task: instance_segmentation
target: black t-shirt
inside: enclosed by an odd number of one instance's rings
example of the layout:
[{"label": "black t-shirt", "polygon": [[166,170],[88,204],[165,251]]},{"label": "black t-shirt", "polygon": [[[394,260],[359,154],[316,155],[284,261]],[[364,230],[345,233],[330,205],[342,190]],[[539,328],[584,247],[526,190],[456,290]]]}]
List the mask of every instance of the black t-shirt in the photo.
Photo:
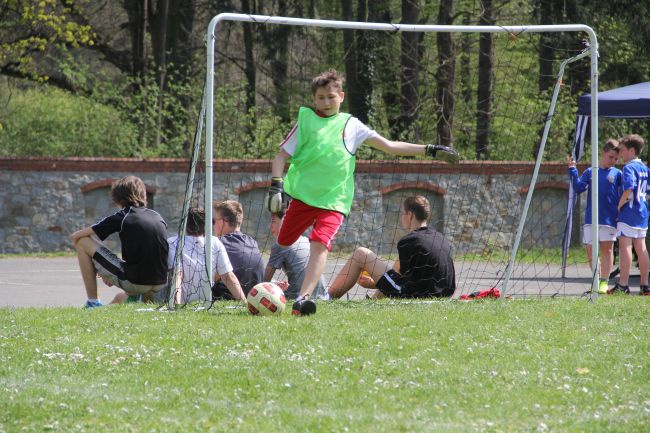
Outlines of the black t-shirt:
[{"label": "black t-shirt", "polygon": [[225,248],[233,268],[233,272],[237,277],[244,292],[247,295],[251,288],[257,284],[263,281],[264,273],[264,262],[256,241],[251,237],[239,231],[236,231],[220,237],[220,239]]},{"label": "black t-shirt", "polygon": [[400,274],[405,278],[402,287],[402,295],[409,297],[447,297],[452,295],[456,287],[455,282],[455,270],[452,258],[452,247],[445,237],[434,229],[429,227],[423,227],[413,231],[400,239],[397,246],[400,263]]},{"label": "black t-shirt", "polygon": [[122,249],[122,256],[126,278],[131,282],[136,284],[155,285],[167,283],[167,263],[168,247],[166,227],[166,223],[158,213],[145,207],[134,207],[128,206],[114,214],[103,219],[92,226],[93,230],[102,241],[113,233],[119,233]]}]

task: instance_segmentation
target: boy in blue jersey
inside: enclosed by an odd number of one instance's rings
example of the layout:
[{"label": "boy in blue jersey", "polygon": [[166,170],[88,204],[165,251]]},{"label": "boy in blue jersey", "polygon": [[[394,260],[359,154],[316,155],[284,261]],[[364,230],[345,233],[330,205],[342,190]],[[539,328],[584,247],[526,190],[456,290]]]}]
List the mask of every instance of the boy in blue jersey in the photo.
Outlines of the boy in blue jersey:
[{"label": "boy in blue jersey", "polygon": [[648,168],[639,158],[644,146],[644,141],[639,135],[633,134],[626,136],[619,140],[620,156],[625,163],[623,170],[623,191],[618,204],[619,211],[617,229],[619,240],[620,264],[620,274],[619,281],[614,288],[610,289],[607,293],[630,293],[629,286],[629,276],[632,263],[632,246],[637,255],[640,274],[640,289],[641,295],[650,295],[648,287],[649,258],[645,243],[645,239],[648,226],[648,205],[646,195],[648,176]]},{"label": "boy in blue jersey", "polygon": [[[457,163],[460,157],[454,149],[446,146],[429,144],[425,145],[389,140],[369,128],[353,116],[339,111],[344,100],[343,79],[334,69],[323,73],[314,78],[311,86],[314,108],[300,107],[297,123],[280,146],[280,150],[272,162],[272,179],[265,205],[271,213],[279,212],[283,206],[285,188],[292,200],[287,209],[277,242],[282,247],[290,247],[310,226],[310,254],[299,295],[291,310],[294,315],[313,314],[316,310],[316,305],[310,298],[324,270],[334,237],[351,209],[354,196],[354,172],[357,149],[364,143],[378,150],[392,154],[406,156],[425,155],[450,163]],[[283,175],[286,162],[291,162],[285,179]]]},{"label": "boy in blue jersey", "polygon": [[[616,229],[618,214],[618,204],[621,193],[622,179],[622,172],[614,167],[619,157],[619,150],[618,141],[609,138],[603,147],[599,161],[598,178],[598,232],[600,256],[600,279],[598,293],[606,294],[608,289],[608,281],[613,263],[613,245],[616,238]],[[576,194],[588,191],[585,218],[585,223],[583,227],[583,240],[590,267],[592,266],[592,219],[591,191],[592,169],[588,168],[579,176],[575,160],[569,159],[569,176]]]}]

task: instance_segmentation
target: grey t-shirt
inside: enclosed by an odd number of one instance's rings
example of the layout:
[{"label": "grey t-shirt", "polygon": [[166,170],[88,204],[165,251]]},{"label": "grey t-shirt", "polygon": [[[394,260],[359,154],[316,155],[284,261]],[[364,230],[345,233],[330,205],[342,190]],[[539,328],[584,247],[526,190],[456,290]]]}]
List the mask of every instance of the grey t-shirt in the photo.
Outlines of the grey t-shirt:
[{"label": "grey t-shirt", "polygon": [[[281,269],[286,273],[289,283],[289,287],[285,293],[285,296],[290,299],[294,299],[298,296],[303,280],[310,254],[310,247],[309,240],[304,236],[300,236],[298,240],[291,246],[284,248],[280,247],[277,242],[272,246],[268,266],[275,269]],[[323,276],[313,291],[312,298],[320,298],[325,294],[325,290]]]}]

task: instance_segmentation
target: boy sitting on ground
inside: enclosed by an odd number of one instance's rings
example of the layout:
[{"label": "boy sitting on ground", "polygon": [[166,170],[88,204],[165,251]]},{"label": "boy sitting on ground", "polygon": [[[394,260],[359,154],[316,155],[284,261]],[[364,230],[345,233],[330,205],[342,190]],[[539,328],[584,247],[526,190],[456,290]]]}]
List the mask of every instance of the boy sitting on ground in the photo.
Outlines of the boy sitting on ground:
[{"label": "boy sitting on ground", "polygon": [[[231,200],[213,202],[213,232],[220,240],[224,246],[236,276],[246,296],[252,287],[263,281],[264,271],[264,263],[256,241],[250,236],[241,232],[241,226],[243,222],[243,208],[239,202]],[[217,281],[213,288],[213,299],[232,299],[232,295],[222,281]]]},{"label": "boy sitting on ground", "polygon": [[[443,235],[427,225],[430,214],[430,204],[424,196],[412,196],[404,201],[401,214],[401,225],[410,232],[398,242],[397,247],[399,260],[392,267],[388,261],[377,256],[373,251],[362,247],[355,250],[335,279],[328,291],[331,298],[340,298],[358,282],[364,287],[378,289],[384,296],[398,298],[451,297],[456,289],[454,264],[451,245]],[[363,271],[368,273],[369,277],[359,280]]]},{"label": "boy sitting on ground", "polygon": [[[176,304],[185,304],[189,302],[201,300],[202,293],[199,288],[208,283],[205,260],[205,212],[203,208],[190,208],[188,214],[186,228],[186,234],[183,244],[178,280],[175,288]],[[213,236],[211,241],[212,257],[212,274],[216,279],[220,278],[225,285],[233,299],[245,302],[246,298],[236,276],[233,272],[233,268],[223,245],[217,237]],[[179,240],[178,235],[168,239],[169,246],[168,267],[172,271]]]},{"label": "boy sitting on ground", "polygon": [[[90,308],[102,306],[97,294],[97,274],[109,285],[114,285],[124,290],[124,296],[117,295],[114,302],[124,301],[130,295],[143,295],[150,298],[167,284],[167,261],[168,249],[166,224],[162,217],[155,211],[147,208],[146,188],[142,180],[135,176],[128,176],[114,182],[111,188],[111,198],[120,210],[91,226],[73,233],[70,237],[76,250],[87,297],[85,308]],[[112,233],[119,233],[122,249],[122,259],[101,243]]]}]

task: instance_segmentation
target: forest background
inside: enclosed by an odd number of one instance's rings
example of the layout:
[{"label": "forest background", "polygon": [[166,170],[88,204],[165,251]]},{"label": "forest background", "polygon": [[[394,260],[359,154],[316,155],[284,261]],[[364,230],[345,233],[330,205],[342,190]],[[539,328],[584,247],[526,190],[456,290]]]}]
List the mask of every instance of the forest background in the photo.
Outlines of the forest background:
[{"label": "forest background", "polygon": [[[650,80],[650,2],[643,0],[344,0],[334,1],[312,0],[0,0],[0,157],[29,156],[188,157],[201,105],[205,76],[205,33],[211,17],[224,12],[357,21],[428,24],[504,25],[581,23],[593,27],[599,38],[599,89],[603,90]],[[540,112],[546,111],[559,61],[584,49],[584,33],[537,35],[505,63],[518,63],[517,74],[496,69],[516,34],[504,42],[492,34],[468,35],[441,33],[426,35],[411,33],[381,35],[349,30],[327,36],[296,27],[260,26],[232,23],[224,26],[226,39],[217,55],[218,66],[227,63],[218,79],[217,104],[224,114],[216,141],[228,144],[220,156],[236,158],[268,158],[291,127],[298,105],[304,102],[308,87],[292,85],[297,81],[307,85],[312,72],[334,66],[347,76],[345,109],[391,138],[453,144],[465,159],[522,160],[534,158],[538,140],[517,140],[524,135],[539,136],[543,118],[523,125],[525,115],[509,114],[510,122],[497,125],[497,106],[539,106]],[[554,123],[559,133],[550,135],[546,160],[564,160],[570,148],[577,96],[589,92],[589,66],[585,62],[568,67]],[[649,121],[603,123],[601,134],[617,136],[631,131],[650,137]],[[521,75],[527,90],[511,88],[504,78],[497,94],[495,80],[508,75]],[[367,150],[361,156],[369,159],[382,157]]]}]

